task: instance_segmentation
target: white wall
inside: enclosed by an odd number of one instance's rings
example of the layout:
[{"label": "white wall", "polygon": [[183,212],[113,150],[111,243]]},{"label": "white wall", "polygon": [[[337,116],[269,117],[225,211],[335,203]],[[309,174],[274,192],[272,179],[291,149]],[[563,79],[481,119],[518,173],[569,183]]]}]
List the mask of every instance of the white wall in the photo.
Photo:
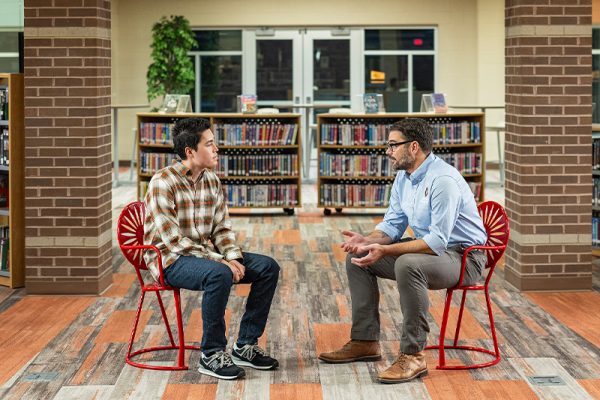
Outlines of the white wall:
[{"label": "white wall", "polygon": [[22,31],[24,24],[24,5],[23,0],[0,0],[0,30],[13,30]]},{"label": "white wall", "polygon": [[[504,2],[493,0],[478,0],[478,41],[477,45],[478,61],[478,104],[491,106],[498,105],[504,105],[505,83],[505,62],[504,51],[505,47],[504,24]],[[497,133],[489,132],[486,138],[486,161],[498,161]],[[489,109],[486,113],[486,126],[495,126],[504,121],[505,110]],[[501,144],[501,149],[503,152],[504,134],[500,134]]]},{"label": "white wall", "polygon": [[[425,25],[438,27],[438,90],[447,94],[449,104],[504,103],[504,6],[502,1],[492,0],[424,0],[420,1],[398,0],[372,0],[367,3],[344,0],[306,0],[302,1],[242,0],[215,1],[201,0],[112,0],[113,80],[113,104],[138,104],[146,102],[146,73],[150,58],[151,25],[164,15],[185,15],[190,21],[192,26],[200,28],[217,27],[295,26],[299,27],[364,26],[372,27]],[[131,130],[135,124],[135,111],[122,110],[119,115],[119,158],[125,160],[130,159],[132,144]],[[489,72],[483,73],[482,66]]]}]

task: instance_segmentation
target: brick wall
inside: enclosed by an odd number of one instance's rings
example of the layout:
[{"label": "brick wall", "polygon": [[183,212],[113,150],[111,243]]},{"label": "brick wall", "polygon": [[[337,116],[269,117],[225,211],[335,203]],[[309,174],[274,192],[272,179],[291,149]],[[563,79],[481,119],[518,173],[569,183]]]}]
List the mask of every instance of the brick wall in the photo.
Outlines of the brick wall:
[{"label": "brick wall", "polygon": [[111,283],[111,205],[110,32],[110,2],[106,0],[25,0],[25,63],[26,229],[26,288],[29,293],[100,293]]},{"label": "brick wall", "polygon": [[591,17],[592,13],[591,0],[506,0],[506,206],[511,224],[511,238],[506,255],[505,280],[522,290],[591,289]]}]

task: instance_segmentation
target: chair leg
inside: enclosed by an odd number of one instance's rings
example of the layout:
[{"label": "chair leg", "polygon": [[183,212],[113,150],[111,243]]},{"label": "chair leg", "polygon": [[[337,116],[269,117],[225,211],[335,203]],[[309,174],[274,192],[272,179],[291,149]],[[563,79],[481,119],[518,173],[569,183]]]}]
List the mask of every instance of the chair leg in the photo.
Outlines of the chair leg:
[{"label": "chair leg", "polygon": [[447,325],[448,318],[451,301],[452,300],[453,290],[447,289],[446,297],[443,317],[442,320],[442,324],[440,330],[440,335],[439,342],[440,340],[439,351],[439,366],[440,368],[445,366],[445,348],[444,350],[445,342],[445,333]]},{"label": "chair leg", "polygon": [[139,321],[140,313],[141,315],[141,310],[145,296],[145,291],[142,290],[138,304],[138,306],[135,318],[134,326],[133,328],[128,346],[127,354],[126,359],[129,360],[131,356],[131,352],[133,344],[135,340],[135,337]]},{"label": "chair leg", "polygon": [[182,318],[181,310],[180,293],[179,289],[175,289],[174,292],[176,312],[178,329],[179,344],[178,361],[178,367],[185,367],[185,345]]},{"label": "chair leg", "polygon": [[453,346],[457,346],[460,331],[462,319],[466,296],[467,291],[463,290],[460,308],[458,317],[457,322],[455,333]]},{"label": "chair leg", "polygon": [[492,305],[491,300],[489,294],[488,288],[486,285],[485,292],[486,300],[491,330],[494,347],[495,354],[497,359],[499,359],[500,355],[498,343],[495,328],[494,320],[492,310]]},{"label": "chair leg", "polygon": [[175,347],[175,344],[168,319],[165,311],[161,296],[159,292],[155,291],[157,297],[161,312],[167,331],[170,341],[171,345]]}]

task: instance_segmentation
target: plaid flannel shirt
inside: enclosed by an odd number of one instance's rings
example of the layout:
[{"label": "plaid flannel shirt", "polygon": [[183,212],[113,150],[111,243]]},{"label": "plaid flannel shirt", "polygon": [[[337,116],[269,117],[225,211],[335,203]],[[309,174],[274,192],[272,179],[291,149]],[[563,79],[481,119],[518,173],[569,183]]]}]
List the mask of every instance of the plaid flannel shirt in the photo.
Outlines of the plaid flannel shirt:
[{"label": "plaid flannel shirt", "polygon": [[[145,199],[146,211],[144,227],[144,244],[152,244],[158,248],[162,256],[163,268],[167,268],[181,256],[193,256],[218,261],[222,259],[231,260],[242,258],[242,252],[235,242],[235,236],[232,230],[221,182],[213,171],[206,169],[202,172],[196,182],[191,181],[191,171],[181,161],[157,172],[150,181]],[[145,251],[144,258],[153,278],[158,281],[159,275],[155,251]],[[210,242],[214,245],[213,249]]]}]

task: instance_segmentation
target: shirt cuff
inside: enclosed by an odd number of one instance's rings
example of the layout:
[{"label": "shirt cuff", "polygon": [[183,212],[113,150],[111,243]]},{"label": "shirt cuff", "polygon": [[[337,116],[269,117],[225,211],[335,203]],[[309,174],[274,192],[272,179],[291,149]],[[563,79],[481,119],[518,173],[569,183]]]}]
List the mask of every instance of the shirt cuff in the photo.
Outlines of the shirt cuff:
[{"label": "shirt cuff", "polygon": [[221,254],[208,250],[206,252],[202,252],[197,250],[190,251],[190,255],[200,258],[202,258],[211,260],[216,261],[220,261],[224,258]]},{"label": "shirt cuff", "polygon": [[379,223],[375,228],[375,229],[383,232],[395,242],[399,240],[399,237],[398,230],[388,223],[384,222]]},{"label": "shirt cuff", "polygon": [[229,261],[239,259],[243,259],[243,257],[241,249],[236,247],[227,251],[224,256],[225,260]]},{"label": "shirt cuff", "polygon": [[429,247],[434,252],[439,256],[440,255],[446,250],[446,246],[444,242],[438,237],[437,236],[430,233],[429,233],[422,238]]}]

